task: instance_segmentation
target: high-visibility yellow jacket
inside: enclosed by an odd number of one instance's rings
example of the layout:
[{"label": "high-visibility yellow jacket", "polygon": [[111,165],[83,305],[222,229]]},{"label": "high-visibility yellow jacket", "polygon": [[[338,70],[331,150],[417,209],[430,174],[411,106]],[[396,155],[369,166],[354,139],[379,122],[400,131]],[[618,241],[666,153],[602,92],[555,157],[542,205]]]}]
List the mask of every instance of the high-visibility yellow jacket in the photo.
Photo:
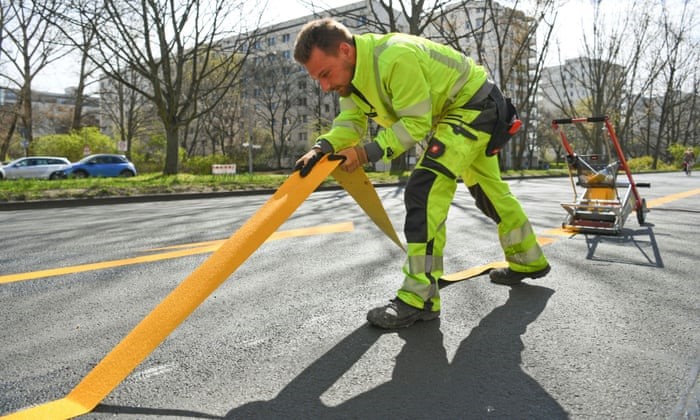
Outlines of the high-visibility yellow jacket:
[{"label": "high-visibility yellow jacket", "polygon": [[424,139],[442,116],[446,115],[449,110],[466,104],[487,80],[487,73],[483,67],[475,64],[473,60],[450,47],[422,38],[405,34],[395,33],[385,35],[373,34],[355,35],[356,57],[355,73],[352,82],[356,92],[349,96],[340,98],[340,112],[334,120],[331,130],[318,138],[327,141],[337,151],[356,145],[363,136],[367,128],[367,117],[372,118],[382,128],[374,140],[382,150],[384,159],[389,160]]}]

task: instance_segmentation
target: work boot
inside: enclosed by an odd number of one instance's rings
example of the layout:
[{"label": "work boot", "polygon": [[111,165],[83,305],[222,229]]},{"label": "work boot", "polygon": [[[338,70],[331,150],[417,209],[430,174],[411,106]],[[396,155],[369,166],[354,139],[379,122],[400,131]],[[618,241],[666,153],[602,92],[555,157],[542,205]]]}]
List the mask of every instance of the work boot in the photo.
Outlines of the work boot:
[{"label": "work boot", "polygon": [[522,280],[526,278],[530,278],[534,279],[543,277],[548,274],[551,268],[549,264],[546,267],[538,271],[532,272],[520,272],[514,271],[509,268],[501,268],[495,269],[489,272],[489,275],[491,282],[504,285],[513,285],[521,283]]},{"label": "work boot", "polygon": [[394,329],[407,327],[418,321],[427,321],[437,319],[441,311],[432,311],[428,309],[418,309],[403,302],[398,297],[391,300],[387,305],[375,308],[369,311],[367,315],[367,320],[375,326],[386,329]]}]

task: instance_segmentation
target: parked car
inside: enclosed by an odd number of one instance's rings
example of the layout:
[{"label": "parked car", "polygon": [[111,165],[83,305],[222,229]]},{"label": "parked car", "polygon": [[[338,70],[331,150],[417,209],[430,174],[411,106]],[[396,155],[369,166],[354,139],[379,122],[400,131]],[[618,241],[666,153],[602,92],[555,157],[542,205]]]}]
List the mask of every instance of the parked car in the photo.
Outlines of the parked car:
[{"label": "parked car", "polygon": [[63,170],[70,165],[70,160],[60,157],[33,156],[16,159],[0,167],[0,179],[38,178],[49,179],[57,179],[61,178]]},{"label": "parked car", "polygon": [[124,155],[108,154],[95,154],[86,157],[77,162],[73,163],[64,169],[62,175],[65,177],[83,178],[90,177],[128,177],[135,176],[137,172],[134,164],[127,159]]}]

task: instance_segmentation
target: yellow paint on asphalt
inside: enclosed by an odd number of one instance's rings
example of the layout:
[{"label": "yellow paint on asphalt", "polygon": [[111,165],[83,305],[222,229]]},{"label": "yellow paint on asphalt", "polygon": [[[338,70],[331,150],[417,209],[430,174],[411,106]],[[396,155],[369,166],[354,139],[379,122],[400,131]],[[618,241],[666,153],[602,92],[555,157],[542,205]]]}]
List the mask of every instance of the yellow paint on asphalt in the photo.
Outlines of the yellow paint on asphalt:
[{"label": "yellow paint on asphalt", "polygon": [[544,235],[555,236],[564,236],[568,237],[575,233],[566,229],[560,228],[554,228],[543,232]]},{"label": "yellow paint on asphalt", "polygon": [[700,194],[700,189],[694,189],[696,190],[691,190],[679,193],[674,194],[667,196],[647,201],[647,207],[650,208],[659,206],[670,202]]},{"label": "yellow paint on asphalt", "polygon": [[539,237],[539,235],[536,239],[539,245],[542,246],[548,245],[554,242],[556,240],[552,238],[543,237]]},{"label": "yellow paint on asphalt", "polygon": [[[216,241],[202,242],[154,249],[153,251],[170,251],[130,258],[86,264],[14,274],[0,276],[0,284],[9,283],[28,280],[104,269],[136,264],[140,264],[201,254],[215,252],[226,240],[218,240]],[[275,232],[267,240],[273,240],[314,235],[349,232],[355,228],[352,222],[333,224]]]}]

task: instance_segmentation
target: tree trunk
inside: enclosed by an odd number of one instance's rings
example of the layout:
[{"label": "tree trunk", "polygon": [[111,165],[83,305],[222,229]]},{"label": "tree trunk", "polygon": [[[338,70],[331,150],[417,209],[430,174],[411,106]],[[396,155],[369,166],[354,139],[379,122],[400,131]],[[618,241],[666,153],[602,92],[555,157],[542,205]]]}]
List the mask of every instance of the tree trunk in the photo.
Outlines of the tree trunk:
[{"label": "tree trunk", "polygon": [[174,175],[178,173],[179,144],[178,138],[179,126],[172,124],[166,128],[166,149],[165,166],[163,172],[164,175]]}]

